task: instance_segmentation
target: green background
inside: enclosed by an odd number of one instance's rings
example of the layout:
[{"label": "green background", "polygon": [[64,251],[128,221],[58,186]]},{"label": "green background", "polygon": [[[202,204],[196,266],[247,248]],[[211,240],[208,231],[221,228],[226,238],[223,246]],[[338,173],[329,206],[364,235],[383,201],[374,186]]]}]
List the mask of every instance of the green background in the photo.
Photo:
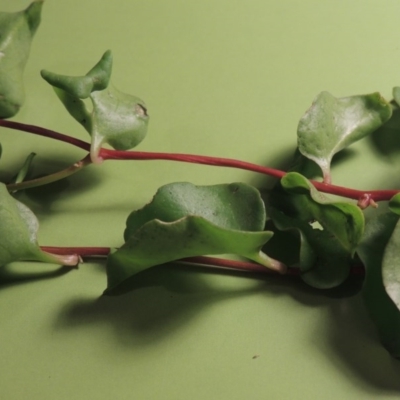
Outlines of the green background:
[{"label": "green background", "polygon": [[[261,279],[243,275],[216,274],[188,267],[160,267],[142,275],[132,290],[118,297],[100,297],[106,283],[103,261],[91,261],[68,273],[52,276],[53,267],[19,263],[2,269],[0,296],[0,398],[5,399],[222,399],[388,399],[400,397],[400,362],[392,360],[378,342],[376,333],[364,310],[359,295],[315,291],[283,279]],[[85,74],[108,48],[114,51],[113,83],[117,88],[145,99],[151,119],[148,136],[138,149],[145,151],[182,152],[234,158],[284,169],[294,149],[298,121],[319,91],[327,90],[338,97],[379,91],[390,100],[392,87],[400,84],[400,44],[397,31],[400,3],[396,0],[285,0],[205,0],[201,1],[123,0],[47,0],[26,71],[27,102],[15,120],[43,126],[87,140],[86,133],[65,111],[48,84],[40,78],[39,69],[74,75]],[[147,203],[160,185],[175,181],[189,181],[198,185],[242,181],[264,188],[272,182],[257,174],[231,169],[158,161],[108,162],[100,167],[93,166],[48,190],[31,190],[21,197],[36,213],[41,221],[40,244],[58,246],[120,246],[128,212]],[[398,148],[391,146],[383,156],[372,139],[352,146],[333,168],[333,183],[364,189],[398,186]],[[37,152],[35,172],[62,169],[85,155],[81,150],[43,138],[1,128],[0,133],[4,154],[0,164],[0,177],[8,179],[29,152]],[[0,0],[0,11],[15,11],[27,7],[27,0]],[[27,280],[27,273],[44,274],[41,279]]]}]

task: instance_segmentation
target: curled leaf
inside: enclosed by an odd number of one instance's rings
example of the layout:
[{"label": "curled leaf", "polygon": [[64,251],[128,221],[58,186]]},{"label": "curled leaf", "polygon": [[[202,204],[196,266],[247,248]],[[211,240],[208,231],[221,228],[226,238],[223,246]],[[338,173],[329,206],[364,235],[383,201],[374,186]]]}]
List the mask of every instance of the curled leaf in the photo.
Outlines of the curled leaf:
[{"label": "curled leaf", "polygon": [[299,234],[301,244],[299,258],[299,265],[303,280],[311,286],[319,288],[330,288],[340,285],[347,277],[350,270],[352,257],[363,233],[364,227],[364,217],[361,211],[357,206],[350,203],[329,201],[325,196],[318,192],[312,184],[303,176],[294,171],[285,175],[280,184],[271,194],[268,203],[268,212],[277,228],[281,230],[295,229]]},{"label": "curled leaf", "polygon": [[[118,150],[128,150],[138,145],[145,138],[149,119],[144,102],[136,97],[119,91],[110,84],[110,79],[112,67],[112,53],[108,50],[100,60],[85,76],[73,77],[55,74],[45,70],[41,71],[42,77],[53,86],[56,93],[71,116],[77,120],[91,136],[91,158],[93,162],[98,163],[102,161],[99,154],[101,148],[106,142]],[[94,110],[88,111],[84,100],[90,98]]]},{"label": "curled leaf", "polygon": [[298,126],[298,148],[303,155],[312,160],[321,168],[325,183],[331,183],[330,168],[332,158],[336,153],[373,132],[389,119],[392,113],[392,106],[378,93],[340,98],[336,98],[327,92],[322,92],[317,97],[310,108],[300,120]]},{"label": "curled leaf", "polygon": [[161,187],[150,203],[142,209],[134,212],[128,218],[125,233],[125,244],[118,250],[109,256],[107,262],[108,292],[130,277],[147,268],[182,258],[192,256],[229,253],[244,256],[268,267],[284,272],[285,266],[269,257],[261,251],[262,246],[272,237],[273,232],[263,231],[266,219],[265,208],[258,191],[250,186],[240,183],[227,185],[197,186],[187,183],[177,183]]},{"label": "curled leaf", "polygon": [[0,12],[0,118],[9,118],[17,114],[24,101],[25,95],[23,81],[23,72],[27,62],[33,37],[40,23],[42,5],[44,1],[34,1],[23,11],[12,13]]}]

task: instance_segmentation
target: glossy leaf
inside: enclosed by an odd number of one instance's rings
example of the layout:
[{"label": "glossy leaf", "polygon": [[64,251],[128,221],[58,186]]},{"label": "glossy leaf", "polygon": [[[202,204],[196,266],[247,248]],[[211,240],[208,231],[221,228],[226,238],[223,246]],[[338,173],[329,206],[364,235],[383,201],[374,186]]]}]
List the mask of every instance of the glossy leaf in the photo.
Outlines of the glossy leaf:
[{"label": "glossy leaf", "polygon": [[[363,287],[363,296],[366,307],[371,317],[377,328],[382,343],[391,354],[395,357],[400,358],[400,312],[395,303],[388,294],[386,288],[388,276],[382,269],[398,269],[398,263],[393,257],[392,250],[388,250],[389,242],[392,241],[399,242],[399,235],[396,233],[392,239],[393,232],[399,230],[399,216],[392,213],[385,213],[369,221],[366,227],[364,237],[357,251],[366,269],[366,276]],[[395,272],[394,280],[398,282]],[[389,290],[391,285],[390,284],[391,278],[389,278]]]},{"label": "glossy leaf", "polygon": [[339,285],[347,278],[351,264],[351,259],[362,236],[364,227],[364,217],[358,206],[348,203],[330,201],[315,189],[313,185],[303,176],[295,172],[290,172],[281,181],[280,186],[275,189],[271,195],[268,204],[268,212],[277,228],[283,230],[294,229],[299,232],[301,244],[299,258],[299,262],[303,280],[311,286],[319,288],[331,288]]},{"label": "glossy leaf", "polygon": [[332,158],[336,153],[374,131],[390,118],[392,111],[390,104],[378,93],[340,98],[336,98],[327,92],[322,92],[317,97],[310,108],[301,119],[298,126],[298,146],[301,153],[318,164],[322,171],[325,183],[330,183],[330,167]]},{"label": "glossy leaf", "polygon": [[231,253],[244,256],[270,268],[284,271],[285,266],[269,257],[261,251],[262,246],[272,237],[273,232],[263,231],[266,217],[263,203],[257,190],[247,185],[238,183],[229,185],[197,186],[187,183],[178,183],[164,186],[157,193],[151,202],[141,210],[133,212],[128,219],[125,234],[126,243],[118,250],[109,256],[107,263],[108,290],[113,289],[125,280],[150,267],[190,256]]},{"label": "glossy leaf", "polygon": [[[102,162],[99,154],[101,148],[106,142],[118,150],[128,150],[138,145],[144,138],[147,132],[148,121],[149,117],[143,101],[136,97],[119,91],[109,83],[112,69],[112,53],[108,50],[100,60],[85,76],[73,77],[55,74],[44,70],[41,73],[43,78],[53,86],[57,95],[68,111],[85,129],[91,136],[91,158],[93,162]],[[90,98],[94,110],[88,111],[84,100]]]},{"label": "glossy leaf", "polygon": [[57,264],[74,265],[78,264],[78,259],[76,255],[63,257],[54,255],[41,250],[37,243],[37,233],[39,225],[37,219],[30,209],[23,204],[14,199],[8,192],[5,185],[0,182],[0,235],[1,239],[0,246],[0,266],[4,265],[11,262],[21,260],[31,260]]},{"label": "glossy leaf", "polygon": [[24,101],[25,96],[23,80],[23,74],[29,55],[32,39],[40,23],[42,5],[44,1],[34,1],[28,8],[23,11],[12,13],[0,12],[0,118],[9,118],[17,114]]}]

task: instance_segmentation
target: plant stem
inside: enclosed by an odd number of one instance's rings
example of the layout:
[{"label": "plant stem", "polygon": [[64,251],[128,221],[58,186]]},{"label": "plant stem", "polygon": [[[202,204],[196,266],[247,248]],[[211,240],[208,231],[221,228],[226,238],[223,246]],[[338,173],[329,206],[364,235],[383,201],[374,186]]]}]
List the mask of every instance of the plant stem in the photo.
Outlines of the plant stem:
[{"label": "plant stem", "polygon": [[[284,274],[278,271],[273,270],[257,263],[241,261],[205,256],[196,256],[184,258],[174,261],[180,263],[200,265],[214,267],[239,271],[277,276],[289,275],[290,276],[299,276],[301,271],[297,268],[289,267]],[[104,258],[108,256],[111,250],[109,247],[59,247],[41,246],[42,250],[53,254],[64,255],[76,254],[82,258]],[[364,277],[364,270],[363,266],[354,266],[351,271],[351,276]]]},{"label": "plant stem", "polygon": [[36,187],[55,182],[62,179],[72,175],[79,171],[87,165],[91,164],[90,155],[87,155],[86,157],[61,171],[38,178],[17,183],[7,184],[7,189],[12,192],[13,191],[21,190]]},{"label": "plant stem", "polygon": [[[215,166],[236,168],[259,173],[281,179],[287,172],[254,164],[247,162],[233,159],[187,154],[173,153],[151,152],[123,151],[111,150],[102,148],[99,155],[104,160],[166,160],[190,163],[202,164]],[[394,195],[400,192],[399,190],[358,190],[311,180],[311,182],[319,191],[359,201],[362,200],[363,207],[367,206],[371,203],[390,200]],[[23,131],[39,135],[61,141],[75,146],[87,151],[90,151],[90,144],[81,140],[47,129],[35,126],[7,120],[0,119],[0,126]],[[89,165],[89,161],[84,165]],[[364,199],[369,199],[367,203]]]}]

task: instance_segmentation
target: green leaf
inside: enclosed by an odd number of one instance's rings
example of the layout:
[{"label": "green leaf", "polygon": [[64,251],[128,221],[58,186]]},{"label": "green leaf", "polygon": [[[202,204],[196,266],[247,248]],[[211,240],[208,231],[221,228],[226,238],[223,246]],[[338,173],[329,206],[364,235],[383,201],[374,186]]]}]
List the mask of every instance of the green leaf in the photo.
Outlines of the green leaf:
[{"label": "green leaf", "polygon": [[260,231],[264,229],[266,218],[265,206],[258,191],[254,187],[241,183],[224,184],[208,186],[197,186],[186,182],[169,184],[159,188],[152,201],[141,209],[131,213],[127,220],[127,225],[124,235],[125,241],[147,222],[156,219],[166,222],[172,222],[189,215],[201,216],[212,223],[228,229],[251,231]]},{"label": "green leaf", "polygon": [[378,128],[389,119],[392,113],[392,106],[378,93],[340,98],[336,98],[327,92],[322,92],[317,97],[310,108],[301,119],[298,126],[298,146],[301,153],[318,164],[322,171],[325,183],[330,183],[330,167],[333,156],[341,150],[371,133]]},{"label": "green leaf", "polygon": [[398,104],[396,105],[400,105],[400,87],[394,87],[393,90],[393,97],[395,101]]},{"label": "green leaf", "polygon": [[28,8],[23,11],[12,13],[0,12],[0,118],[9,118],[17,114],[24,101],[25,95],[23,81],[23,72],[27,62],[33,37],[40,23],[41,12],[43,1],[34,1]]},{"label": "green leaf", "polygon": [[27,157],[17,175],[14,181],[14,183],[19,183],[24,181],[31,168],[32,163],[34,158],[36,155],[36,153],[30,153]]},{"label": "green leaf", "polygon": [[7,264],[14,261],[25,260],[39,261],[43,262],[70,265],[75,265],[79,262],[77,256],[65,257],[55,255],[42,251],[38,245],[37,240],[37,233],[39,224],[35,216],[29,208],[16,200],[9,194],[5,185],[0,182],[0,266]]},{"label": "green leaf", "polygon": [[351,265],[351,259],[362,236],[364,228],[364,217],[360,209],[354,204],[342,202],[333,202],[317,191],[313,185],[303,176],[294,171],[285,175],[280,184],[271,194],[268,203],[268,212],[277,228],[282,230],[295,229],[300,233],[301,244],[299,258],[300,267],[303,280],[311,286],[319,288],[331,288],[339,285],[347,278]]},{"label": "green leaf", "polygon": [[197,186],[187,183],[177,183],[164,186],[158,190],[151,203],[140,210],[132,213],[128,218],[125,233],[126,243],[118,250],[109,256],[107,261],[108,291],[113,289],[125,280],[150,267],[186,257],[209,254],[235,254],[249,258],[267,267],[283,271],[285,267],[277,261],[270,258],[261,251],[262,246],[272,237],[273,232],[263,231],[266,217],[264,205],[258,191],[250,186],[239,183],[227,185]]},{"label": "green leaf", "polygon": [[111,51],[106,51],[98,63],[84,76],[73,77],[69,76],[56,74],[46,70],[42,70],[41,74],[44,79],[55,88],[58,88],[75,98],[84,99],[88,98],[92,92],[105,89],[108,87],[111,75],[112,67],[112,55]]},{"label": "green leaf", "polygon": [[400,269],[399,265],[400,257],[400,225],[398,222],[393,230],[390,238],[385,248],[383,257],[382,266],[383,282],[387,293],[392,300],[394,302],[398,309],[400,309]]},{"label": "green leaf", "polygon": [[392,213],[385,213],[369,221],[366,227],[364,237],[357,251],[366,269],[366,276],[362,290],[365,305],[371,317],[377,328],[382,343],[389,352],[395,357],[400,358],[400,312],[392,298],[388,295],[387,290],[398,299],[398,295],[396,292],[398,285],[398,259],[393,252],[394,248],[399,246],[399,216]]},{"label": "green leaf", "polygon": [[395,213],[399,215],[400,215],[400,193],[398,193],[391,198],[388,204],[390,210]]},{"label": "green leaf", "polygon": [[[55,74],[44,70],[41,73],[43,78],[54,87],[55,92],[71,116],[77,120],[91,136],[91,160],[98,163],[102,161],[99,155],[101,147],[106,143],[110,144],[116,150],[128,150],[138,145],[146,136],[149,117],[143,101],[136,97],[119,91],[109,83],[112,69],[112,53],[108,50],[100,60],[85,76],[73,77]],[[83,99],[90,98],[94,109],[89,112]]]},{"label": "green leaf", "polygon": [[364,228],[364,217],[362,212],[356,205],[346,202],[332,202],[324,195],[316,190],[314,186],[305,177],[296,172],[292,172],[285,175],[281,181],[282,187],[289,193],[304,195],[302,199],[297,200],[301,205],[305,205],[307,211],[312,219],[317,221],[325,229],[329,231],[350,254],[354,254],[356,248],[363,234]]}]

